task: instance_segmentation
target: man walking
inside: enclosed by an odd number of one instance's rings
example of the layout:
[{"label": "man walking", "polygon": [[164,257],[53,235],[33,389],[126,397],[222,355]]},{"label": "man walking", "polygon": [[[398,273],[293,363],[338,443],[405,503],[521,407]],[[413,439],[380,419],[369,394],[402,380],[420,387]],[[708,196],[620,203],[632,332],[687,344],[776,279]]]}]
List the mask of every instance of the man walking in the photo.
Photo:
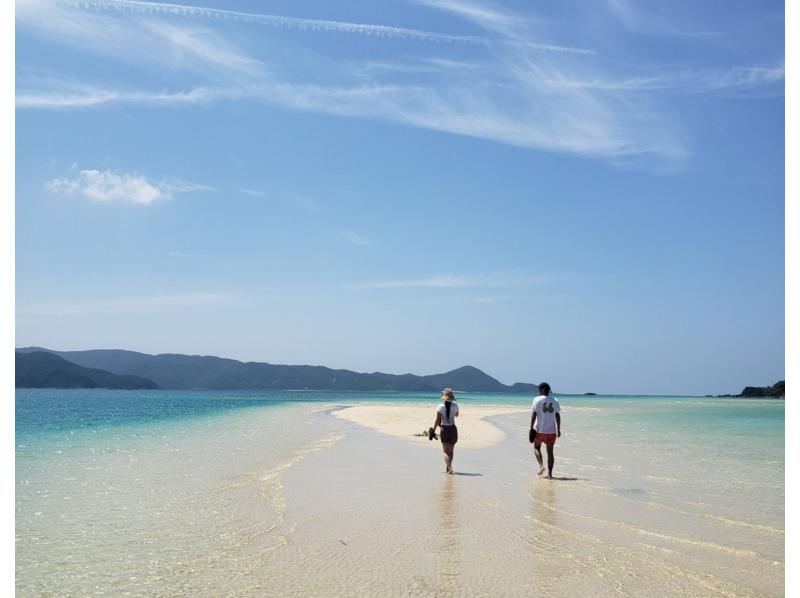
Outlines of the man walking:
[{"label": "man walking", "polygon": [[548,478],[552,478],[552,473],[554,465],[554,445],[557,437],[561,437],[561,429],[560,406],[558,400],[551,395],[551,389],[549,384],[545,382],[538,386],[539,395],[534,400],[532,406],[531,431],[535,431],[534,444],[534,450],[536,458],[540,467],[538,475],[542,475],[545,471],[541,449],[542,442],[547,446],[548,460]]}]

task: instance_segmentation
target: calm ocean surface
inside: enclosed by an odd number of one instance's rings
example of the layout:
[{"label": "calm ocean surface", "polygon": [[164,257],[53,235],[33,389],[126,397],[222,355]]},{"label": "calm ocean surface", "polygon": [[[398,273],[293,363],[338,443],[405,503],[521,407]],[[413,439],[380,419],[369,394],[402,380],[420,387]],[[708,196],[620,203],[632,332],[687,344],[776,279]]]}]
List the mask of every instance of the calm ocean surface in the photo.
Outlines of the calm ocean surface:
[{"label": "calm ocean surface", "polygon": [[[340,420],[326,415],[325,410],[352,403],[438,403],[437,393],[231,392],[181,391],[33,390],[16,390],[16,476],[17,590],[20,595],[86,595],[90,593],[146,595],[191,595],[257,573],[248,569],[280,551],[297,529],[286,503],[283,475],[306,458],[339,442],[350,432]],[[751,569],[763,576],[760,595],[780,595],[782,590],[784,523],[784,401],[715,398],[576,396],[562,395],[560,399],[565,432],[559,455],[560,472],[584,481],[555,495],[586,528],[570,530],[584,538],[601,519],[645,542],[644,547],[669,542],[719,556],[718,570]],[[508,433],[508,442],[494,450],[507,462],[506,478],[509,504],[513,504],[518,477],[531,468],[526,447],[514,434],[524,435],[526,415],[501,416],[496,423]],[[530,405],[530,395],[458,394],[463,410],[474,404]],[[476,453],[475,462],[485,459],[489,469],[495,452]],[[629,505],[624,516],[619,513],[620,500]]]},{"label": "calm ocean surface", "polygon": [[[381,402],[438,402],[437,393],[264,391],[189,391],[145,390],[137,391],[37,389],[17,389],[16,394],[16,438],[30,438],[54,433],[121,426],[140,426],[152,423],[174,422],[211,417],[237,410],[276,407],[300,403],[323,404],[343,404]],[[637,396],[606,396],[562,395],[563,406],[594,407],[613,415],[617,423],[627,422],[632,425],[639,419],[669,430],[679,427],[688,431],[714,435],[748,435],[764,433],[762,440],[783,442],[784,401],[687,397]],[[481,393],[459,393],[459,401],[467,406],[471,403],[528,406],[533,398],[528,395]]]}]

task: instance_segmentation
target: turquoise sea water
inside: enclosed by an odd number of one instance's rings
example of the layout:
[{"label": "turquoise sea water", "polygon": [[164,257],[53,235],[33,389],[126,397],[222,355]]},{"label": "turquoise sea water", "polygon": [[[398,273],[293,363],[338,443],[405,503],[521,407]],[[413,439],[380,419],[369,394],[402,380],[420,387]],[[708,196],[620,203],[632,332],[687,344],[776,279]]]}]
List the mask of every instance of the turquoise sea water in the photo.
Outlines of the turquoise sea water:
[{"label": "turquoise sea water", "polygon": [[[315,472],[307,458],[351,435],[350,444],[359,455],[358,434],[325,411],[352,403],[437,403],[436,393],[395,393],[17,390],[16,395],[16,475],[17,587],[19,595],[70,595],[105,594],[192,595],[230,579],[259,573],[248,568],[269,566],[266,555],[278,555],[305,524],[294,520],[284,487],[285,474],[302,461]],[[756,571],[761,589],[752,595],[780,595],[782,589],[784,496],[784,401],[678,397],[560,396],[565,431],[558,448],[557,471],[577,482],[557,490],[558,511],[534,492],[534,508],[547,507],[545,513],[572,513],[560,533],[585,539],[598,525],[611,526],[600,538],[625,533],[602,550],[631,545],[662,554],[686,551],[669,559],[708,560],[716,577],[727,571]],[[513,505],[533,468],[526,439],[527,415],[517,414],[495,418],[508,437],[502,446],[475,452],[470,461],[488,472],[479,480],[505,494],[504,503]],[[458,395],[463,410],[477,403],[529,407],[532,396],[466,393]],[[674,576],[670,560],[658,575]],[[524,511],[527,502],[508,514],[511,519]],[[583,547],[566,543],[565,554]],[[295,487],[301,496],[306,480]]]},{"label": "turquoise sea water", "polygon": [[[758,508],[775,522],[783,518],[784,438],[784,402],[780,400],[646,396],[565,396],[560,396],[565,433],[572,437],[567,447],[580,446],[592,460],[602,460],[615,452],[629,453],[630,466],[646,462],[654,468],[653,479],[659,479],[658,471],[671,471],[679,462],[683,477],[697,482],[719,480],[720,484],[701,484],[704,494],[714,489],[724,492],[734,483],[759,489],[770,498]],[[210,427],[223,427],[227,417],[247,418],[249,413],[268,414],[301,409],[321,410],[328,406],[362,403],[437,403],[436,393],[267,391],[260,392],[60,390],[22,389],[16,391],[17,468],[24,473],[57,450],[62,452],[81,446],[124,448],[127,442],[140,442],[157,431],[162,437]],[[531,396],[487,393],[461,393],[458,400],[466,410],[470,404],[495,404],[529,407]],[[592,464],[585,459],[576,467],[591,468]]]},{"label": "turquoise sea water", "polygon": [[[153,425],[174,426],[248,410],[266,410],[295,405],[327,405],[381,402],[404,403],[437,402],[435,393],[259,391],[130,391],[18,389],[16,393],[16,439],[32,450],[38,441],[78,438],[114,431],[116,438],[124,437],[127,430],[134,433]],[[603,437],[613,434],[626,435],[632,444],[645,441],[649,446],[679,447],[705,447],[706,452],[717,456],[731,449],[743,460],[756,458],[768,464],[783,463],[784,427],[784,402],[779,400],[645,396],[564,396],[560,398],[568,416],[571,409],[589,416],[580,420],[588,425],[587,436]],[[478,393],[459,395],[459,402],[467,408],[471,404],[496,404],[529,407],[532,397],[525,395]],[[707,455],[697,454],[696,459],[704,459]]]},{"label": "turquoise sea water", "polygon": [[[383,402],[402,403],[437,402],[435,393],[407,392],[220,391],[169,391],[165,390],[117,391],[109,390],[17,389],[16,394],[16,435],[25,437],[54,432],[100,427],[134,425],[212,416],[232,410],[271,407],[297,403],[336,404]],[[784,401],[686,397],[646,396],[608,396],[562,395],[561,400],[565,406],[603,409],[598,417],[613,419],[617,423],[633,423],[640,419],[693,430],[702,429],[703,433],[735,434],[744,432],[743,426],[751,431],[768,433],[771,440],[783,435]],[[463,393],[458,395],[460,403],[495,404],[528,406],[533,398],[528,395],[481,393]]]}]

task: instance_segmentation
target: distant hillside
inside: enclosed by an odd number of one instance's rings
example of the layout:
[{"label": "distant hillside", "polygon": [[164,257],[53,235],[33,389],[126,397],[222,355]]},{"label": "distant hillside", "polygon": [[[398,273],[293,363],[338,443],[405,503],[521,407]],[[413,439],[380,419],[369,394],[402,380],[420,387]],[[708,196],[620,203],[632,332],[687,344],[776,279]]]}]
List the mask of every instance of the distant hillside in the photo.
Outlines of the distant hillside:
[{"label": "distant hillside", "polygon": [[25,353],[17,352],[15,356],[15,385],[19,388],[97,388],[120,389],[155,389],[159,386],[151,380],[133,375],[119,375],[100,369],[93,369],[80,366],[49,352],[38,351]]},{"label": "distant hillside", "polygon": [[210,356],[195,356],[176,354],[153,355],[123,350],[95,350],[58,352],[35,347],[16,349],[20,352],[47,351],[81,366],[100,369],[120,375],[140,376],[153,381],[163,389],[190,389],[197,388],[226,390],[253,389],[367,390],[372,391],[439,391],[447,385],[457,390],[477,392],[533,392],[536,385],[521,383],[507,386],[473,366],[465,366],[446,373],[424,376],[410,374],[360,373],[348,370],[336,370],[321,366],[295,365],[278,365],[266,363],[246,362]]},{"label": "distant hillside", "polygon": [[744,397],[785,397],[785,381],[781,380],[771,386],[761,387],[751,387],[749,386],[744,388],[739,396]]}]

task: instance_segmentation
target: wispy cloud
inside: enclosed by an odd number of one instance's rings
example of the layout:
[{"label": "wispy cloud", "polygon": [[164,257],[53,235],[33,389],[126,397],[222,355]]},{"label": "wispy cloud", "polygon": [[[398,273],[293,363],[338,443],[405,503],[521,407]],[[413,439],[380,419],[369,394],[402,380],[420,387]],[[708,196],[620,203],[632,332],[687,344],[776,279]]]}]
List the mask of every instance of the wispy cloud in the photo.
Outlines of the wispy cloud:
[{"label": "wispy cloud", "polygon": [[[680,121],[669,105],[669,93],[691,92],[751,95],[782,93],[783,66],[758,65],[733,67],[650,65],[640,71],[604,60],[602,50],[578,48],[551,38],[553,25],[527,8],[524,14],[481,0],[419,0],[413,3],[422,14],[432,9],[478,26],[483,35],[454,35],[401,27],[281,16],[168,3],[127,0],[27,0],[39,8],[25,24],[76,45],[91,43],[96,51],[119,50],[139,39],[156,40],[204,76],[183,80],[172,89],[146,89],[18,76],[16,104],[19,109],[83,109],[115,104],[151,107],[193,105],[225,101],[256,101],[294,109],[352,118],[382,120],[526,148],[600,158],[622,165],[643,164],[665,171],[679,165],[692,153]],[[230,22],[246,22],[300,32],[333,32],[408,40],[412,51],[403,58],[382,56],[367,61],[337,60],[307,52],[301,65],[291,64],[291,78],[284,76],[285,66],[274,69],[242,49],[242,40],[221,34]],[[628,18],[627,29],[642,16],[620,0],[604,7],[617,19]],[[213,28],[179,25],[181,19],[200,19]],[[437,42],[435,55],[428,54],[420,41]],[[100,41],[85,42],[98,27]],[[199,66],[223,75],[211,76]],[[52,5],[55,12],[40,9]]]},{"label": "wispy cloud", "polygon": [[[629,109],[624,116],[590,96],[569,94],[561,89],[561,103],[549,99],[538,106],[538,112],[529,111],[529,100],[520,89],[521,104],[514,108],[498,104],[489,96],[459,88],[439,90],[415,86],[385,85],[338,87],[281,83],[229,88],[198,88],[171,94],[89,89],[85,95],[58,92],[22,93],[17,98],[17,107],[46,107],[79,108],[91,105],[130,103],[148,105],[199,103],[225,99],[255,99],[299,110],[326,113],[341,116],[387,120],[423,128],[494,141],[519,147],[606,157],[634,156],[650,153],[671,158],[682,158],[686,153],[678,141],[658,134],[658,130],[635,121],[636,113]],[[526,73],[532,78],[525,84],[541,88],[546,84],[542,80],[534,81],[535,73]],[[556,87],[550,86],[550,94],[556,93]]]},{"label": "wispy cloud", "polygon": [[171,194],[175,193],[204,192],[217,191],[214,187],[207,185],[180,179],[172,179],[168,182],[159,183],[161,187]]},{"label": "wispy cloud", "polygon": [[495,4],[477,0],[413,0],[416,4],[445,11],[472,22],[487,31],[498,35],[498,39],[503,40],[503,45],[532,50],[591,56],[595,54],[595,50],[539,41],[532,41],[541,35],[540,30],[544,29],[542,19],[520,14]]},{"label": "wispy cloud", "polygon": [[16,108],[86,108],[110,104],[132,104],[148,106],[160,106],[204,103],[222,100],[239,99],[248,96],[246,88],[235,87],[219,88],[210,88],[202,86],[183,91],[142,91],[101,88],[60,81],[56,82],[45,80],[40,82],[41,89],[36,91],[22,91],[16,95]]},{"label": "wispy cloud", "polygon": [[608,0],[607,4],[610,10],[628,30],[651,35],[665,35],[688,38],[698,38],[721,35],[721,31],[705,29],[699,29],[686,22],[682,23],[663,14],[670,6],[669,3],[653,5],[644,10],[639,6],[626,0]]},{"label": "wispy cloud", "polygon": [[265,67],[264,63],[247,55],[211,30],[181,27],[161,22],[151,22],[146,24],[146,28],[168,43],[174,51],[183,52],[204,64],[219,67],[226,70],[256,75]]},{"label": "wispy cloud", "polygon": [[378,245],[375,241],[366,238],[360,234],[354,231],[348,230],[344,230],[339,233],[342,238],[349,243],[356,246],[361,246],[361,247]]},{"label": "wispy cloud", "polygon": [[[586,51],[557,44],[538,44],[511,29],[515,14],[473,9],[465,1],[438,6],[481,21],[496,46],[492,74],[478,86],[452,69],[455,74],[427,84],[370,81],[358,84],[346,64],[339,74],[340,85],[321,85],[299,81],[287,82],[265,73],[246,82],[193,86],[188,89],[150,91],[41,82],[34,86],[23,80],[18,85],[17,108],[84,108],[115,104],[131,104],[149,106],[188,105],[225,100],[255,99],[295,109],[349,117],[388,120],[412,126],[495,141],[520,147],[601,156],[627,156],[662,152],[671,144],[642,135],[631,138],[642,126],[613,122],[621,117],[592,98],[566,90],[559,99],[551,89],[542,89],[527,72],[520,72],[519,55],[530,58],[539,54],[582,56]],[[106,14],[133,12],[141,14],[242,20],[290,28],[339,31],[443,41],[452,37],[401,28],[280,17],[173,4],[127,1],[58,0],[57,5],[96,18],[92,10],[102,9]],[[178,33],[171,27],[147,26],[148,31],[159,31],[172,47],[198,38]],[[243,58],[216,61],[250,65],[254,61]],[[437,55],[438,67],[443,69],[447,59]],[[464,41],[475,41],[474,36],[455,36]],[[680,150],[666,150],[676,156]]]},{"label": "wispy cloud", "polygon": [[[91,10],[92,3],[54,0],[20,0],[16,5],[16,18],[18,23],[37,35],[44,36],[53,41],[99,52],[105,57],[111,57],[135,66],[188,69],[198,73],[214,73],[227,75],[233,78],[259,76],[263,71],[263,63],[249,56],[233,42],[209,28],[200,26],[188,27],[151,19],[138,18],[134,21],[119,18]],[[107,2],[106,8],[124,9],[118,2]]]},{"label": "wispy cloud", "polygon": [[519,17],[497,6],[487,2],[454,0],[413,0],[414,4],[430,6],[443,9],[474,21],[485,27],[497,30],[504,31],[515,28],[519,25]]},{"label": "wispy cloud", "polygon": [[483,29],[496,32],[510,38],[518,39],[522,37],[518,32],[529,24],[528,20],[510,11],[499,6],[478,0],[413,0],[415,4],[426,6],[446,11],[477,24]]},{"label": "wispy cloud", "polygon": [[461,74],[465,77],[474,77],[476,72],[486,69],[486,65],[462,60],[451,60],[443,58],[419,58],[421,59],[401,62],[370,60],[357,62],[353,62],[350,67],[353,71],[371,75],[387,73],[392,74]]},{"label": "wispy cloud", "polygon": [[[130,12],[153,15],[167,15],[183,17],[206,18],[228,21],[236,21],[298,31],[344,33],[433,42],[450,42],[481,45],[491,45],[497,43],[509,43],[509,40],[493,40],[477,36],[449,34],[402,27],[332,20],[301,18],[278,15],[246,12],[180,4],[126,0],[51,0],[55,4],[75,8],[89,8]],[[591,54],[592,50],[524,41],[521,45],[546,51],[571,52],[582,54]]]},{"label": "wispy cloud", "polygon": [[666,70],[657,75],[624,79],[570,79],[565,74],[556,72],[546,75],[541,72],[537,74],[543,78],[543,84],[553,89],[569,90],[637,91],[669,90],[679,93],[690,92],[699,93],[721,91],[741,91],[751,89],[762,89],[783,85],[785,74],[783,64],[777,66],[767,67],[741,67],[694,69],[680,69]]},{"label": "wispy cloud", "polygon": [[267,191],[260,190],[256,190],[240,187],[237,190],[242,193],[249,196],[253,197],[257,197],[261,198],[267,196]]},{"label": "wispy cloud", "polygon": [[230,154],[226,154],[225,157],[232,162],[233,162],[241,166],[248,166],[248,163],[244,160],[237,156]]},{"label": "wispy cloud", "polygon": [[213,305],[232,301],[236,298],[230,294],[213,292],[195,292],[187,293],[141,296],[69,301],[52,301],[28,304],[22,303],[18,305],[18,313],[24,317],[91,316],[105,314],[141,313],[162,310]]},{"label": "wispy cloud", "polygon": [[757,89],[762,89],[777,85],[782,95],[782,88],[785,78],[785,71],[784,64],[774,66],[739,66],[726,69],[688,71],[682,74],[685,80],[696,82],[699,90],[722,91],[731,91]]},{"label": "wispy cloud", "polygon": [[526,276],[503,274],[442,274],[421,278],[372,281],[343,285],[347,288],[358,289],[392,289],[415,288],[479,288],[516,286],[546,282],[550,277],[544,276]]},{"label": "wispy cloud", "polygon": [[82,170],[76,178],[67,178],[53,179],[46,183],[46,187],[53,192],[72,196],[80,195],[94,201],[105,202],[128,202],[143,205],[148,205],[158,200],[164,200],[171,199],[174,194],[198,191],[209,191],[214,189],[207,186],[185,181],[165,182],[151,182],[145,177],[137,174],[117,173],[112,171]]}]

